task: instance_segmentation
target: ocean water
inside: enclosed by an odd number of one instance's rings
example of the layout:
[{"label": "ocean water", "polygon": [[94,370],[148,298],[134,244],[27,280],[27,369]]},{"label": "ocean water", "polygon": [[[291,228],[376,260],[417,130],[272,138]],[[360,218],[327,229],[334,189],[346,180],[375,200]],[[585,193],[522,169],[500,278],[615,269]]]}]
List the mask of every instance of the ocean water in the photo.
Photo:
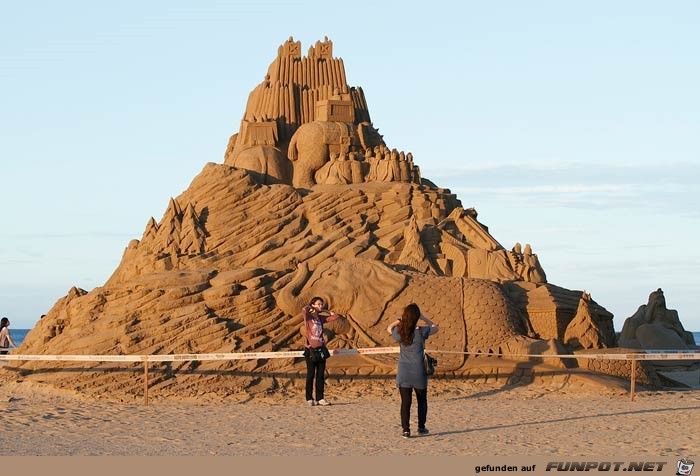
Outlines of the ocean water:
[{"label": "ocean water", "polygon": [[[27,334],[31,329],[10,329],[11,336],[16,345],[20,346]],[[696,344],[700,346],[700,332],[692,332]]]},{"label": "ocean water", "polygon": [[24,340],[27,334],[31,329],[17,329],[9,328],[11,338],[17,346],[21,345],[21,344]]}]

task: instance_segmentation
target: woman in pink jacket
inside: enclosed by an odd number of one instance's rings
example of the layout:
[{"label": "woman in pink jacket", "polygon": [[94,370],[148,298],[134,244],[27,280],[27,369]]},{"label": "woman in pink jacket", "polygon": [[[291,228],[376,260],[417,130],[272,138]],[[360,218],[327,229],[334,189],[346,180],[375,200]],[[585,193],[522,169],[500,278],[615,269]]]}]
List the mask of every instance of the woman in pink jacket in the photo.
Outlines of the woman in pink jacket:
[{"label": "woman in pink jacket", "polygon": [[[326,359],[331,355],[326,347],[323,332],[323,323],[331,322],[341,317],[340,315],[327,310],[325,301],[320,297],[313,297],[309,304],[302,309],[306,333],[306,346],[304,354],[307,367],[306,388],[306,399],[309,406],[319,405],[326,406],[331,404],[324,397]],[[312,393],[315,380],[316,400],[314,400]]]}]

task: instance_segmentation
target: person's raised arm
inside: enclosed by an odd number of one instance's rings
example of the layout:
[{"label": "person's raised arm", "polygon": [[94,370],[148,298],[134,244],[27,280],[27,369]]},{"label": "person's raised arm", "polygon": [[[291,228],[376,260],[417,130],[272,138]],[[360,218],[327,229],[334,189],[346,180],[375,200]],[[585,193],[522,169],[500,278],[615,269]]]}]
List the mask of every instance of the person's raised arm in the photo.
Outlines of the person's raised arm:
[{"label": "person's raised arm", "polygon": [[436,333],[439,331],[439,327],[431,320],[427,317],[425,315],[421,314],[419,318],[420,319],[427,323],[430,329],[430,333],[431,335]]},{"label": "person's raised arm", "polygon": [[387,332],[390,334],[392,334],[393,328],[399,325],[401,321],[400,319],[396,319],[396,320],[389,324],[389,325],[387,328]]},{"label": "person's raised arm", "polygon": [[330,314],[326,319],[327,322],[331,322],[336,320],[340,318],[344,318],[345,317],[340,314],[338,314],[332,311],[328,311],[330,312]]},{"label": "person's raised arm", "polygon": [[313,307],[309,306],[305,306],[302,310],[302,314],[305,321],[309,320],[312,316],[312,312],[313,314],[315,310]]},{"label": "person's raised arm", "polygon": [[325,322],[331,322],[336,320],[340,318],[344,318],[344,316],[333,311],[326,309],[324,309],[317,313],[323,320]]},{"label": "person's raised arm", "polygon": [[419,319],[423,320],[425,322],[430,326],[434,325],[433,321],[432,321],[426,316],[422,314],[419,317]]}]

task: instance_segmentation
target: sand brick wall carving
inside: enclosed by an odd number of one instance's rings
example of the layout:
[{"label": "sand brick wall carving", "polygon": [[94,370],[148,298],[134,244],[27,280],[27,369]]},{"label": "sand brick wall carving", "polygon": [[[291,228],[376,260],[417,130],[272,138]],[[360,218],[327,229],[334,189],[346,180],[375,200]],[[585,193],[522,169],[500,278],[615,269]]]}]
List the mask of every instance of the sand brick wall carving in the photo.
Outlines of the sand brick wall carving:
[{"label": "sand brick wall carving", "polygon": [[[578,359],[580,366],[595,372],[622,378],[629,380],[631,376],[631,363],[628,361],[612,360],[594,359]],[[637,361],[635,365],[635,376],[636,380],[639,384],[657,388],[661,383],[656,373],[655,366],[652,362],[646,361]]]}]

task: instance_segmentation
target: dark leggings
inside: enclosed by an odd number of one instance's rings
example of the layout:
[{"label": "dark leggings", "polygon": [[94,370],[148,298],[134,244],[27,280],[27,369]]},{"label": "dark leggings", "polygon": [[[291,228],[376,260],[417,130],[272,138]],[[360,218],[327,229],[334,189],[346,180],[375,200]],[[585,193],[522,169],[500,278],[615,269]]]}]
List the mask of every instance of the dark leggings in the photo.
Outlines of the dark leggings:
[{"label": "dark leggings", "polygon": [[412,400],[412,390],[416,391],[415,392],[418,405],[418,428],[422,430],[425,426],[427,415],[427,389],[409,388],[400,387],[399,389],[401,397],[401,422],[403,431],[410,431],[410,412]]},{"label": "dark leggings", "polygon": [[312,393],[314,380],[315,377],[316,383],[315,387],[316,393],[316,400],[318,401],[324,399],[325,370],[326,364],[325,359],[318,363],[313,362],[309,356],[305,358],[307,368],[306,387],[306,401],[313,399]]}]

